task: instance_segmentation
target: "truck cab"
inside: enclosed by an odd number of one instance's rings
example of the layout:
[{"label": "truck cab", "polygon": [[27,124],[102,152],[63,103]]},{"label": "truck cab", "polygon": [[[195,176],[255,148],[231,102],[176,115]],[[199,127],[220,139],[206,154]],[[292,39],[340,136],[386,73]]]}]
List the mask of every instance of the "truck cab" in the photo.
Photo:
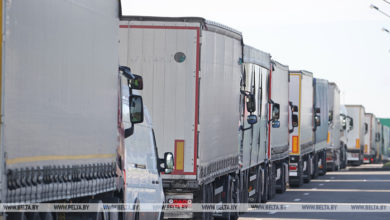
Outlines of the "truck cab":
[{"label": "truck cab", "polygon": [[[130,67],[121,67],[120,70],[122,71],[121,80],[122,118],[123,128],[125,135],[123,152],[122,153],[123,169],[124,203],[129,203],[138,204],[145,203],[162,204],[165,199],[162,186],[161,172],[170,173],[173,167],[173,153],[165,153],[164,159],[158,159],[157,147],[151,118],[147,109],[143,104],[142,97],[138,95],[138,90],[142,90],[142,77],[131,73]],[[161,210],[156,210],[156,212],[146,212],[142,214],[142,218],[147,219],[160,219],[161,214]],[[130,212],[126,213],[126,219],[136,219],[140,217],[139,212],[143,212],[142,205],[138,212]]]}]

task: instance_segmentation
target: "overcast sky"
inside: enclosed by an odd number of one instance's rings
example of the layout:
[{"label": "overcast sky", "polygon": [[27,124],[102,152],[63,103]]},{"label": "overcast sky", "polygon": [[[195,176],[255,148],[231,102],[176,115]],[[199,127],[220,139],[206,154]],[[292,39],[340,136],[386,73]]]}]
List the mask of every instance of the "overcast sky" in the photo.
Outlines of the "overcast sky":
[{"label": "overcast sky", "polygon": [[390,5],[382,0],[245,0],[234,1],[228,0],[221,1],[216,0],[122,0],[122,11],[126,15],[167,16],[198,16],[224,24],[242,32],[244,37],[244,43],[270,53],[274,59],[289,66],[291,70],[303,69],[313,72],[315,77],[326,79],[337,83],[341,91],[341,102],[347,104],[363,104],[366,108],[366,112],[372,112],[378,117],[390,117],[390,34],[380,30],[384,27],[390,30],[390,18],[370,8],[370,4],[374,4],[390,15]]}]

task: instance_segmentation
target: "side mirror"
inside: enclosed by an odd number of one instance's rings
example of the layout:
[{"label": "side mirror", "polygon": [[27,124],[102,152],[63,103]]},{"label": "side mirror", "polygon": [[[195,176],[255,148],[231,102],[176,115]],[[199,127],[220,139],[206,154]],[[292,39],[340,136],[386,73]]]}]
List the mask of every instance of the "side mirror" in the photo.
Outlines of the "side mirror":
[{"label": "side mirror", "polygon": [[328,115],[329,113],[329,123],[330,125],[333,121],[333,111],[329,111]]},{"label": "side mirror", "polygon": [[273,121],[272,124],[272,128],[279,128],[280,126],[280,121]]},{"label": "side mirror", "polygon": [[347,125],[346,120],[344,117],[341,121],[342,129],[345,130],[346,130]]},{"label": "side mirror", "polygon": [[130,106],[130,120],[132,124],[142,123],[144,118],[143,105],[142,97],[137,95],[131,95],[130,97],[129,104],[130,102],[129,108]]},{"label": "side mirror", "polygon": [[[172,153],[171,152],[167,152],[164,154],[164,158],[160,163],[160,167],[159,171],[162,172],[164,172],[166,174],[172,173],[174,166],[174,158]],[[163,163],[164,167],[161,166]]]},{"label": "side mirror", "polygon": [[249,94],[247,98],[247,104],[246,102],[247,107],[247,111],[251,113],[256,111],[256,109],[255,96],[253,94]]},{"label": "side mirror", "polygon": [[298,112],[298,108],[295,104],[293,107],[292,105],[292,112]]},{"label": "side mirror", "polygon": [[131,89],[138,90],[142,90],[143,88],[143,81],[142,76],[137,75],[133,74],[134,78],[130,79],[129,82]]},{"label": "side mirror", "polygon": [[294,114],[292,116],[292,126],[294,127],[298,127],[298,115]]},{"label": "side mirror", "polygon": [[376,133],[376,142],[379,142],[380,140],[380,133],[378,133],[380,132]]},{"label": "side mirror", "polygon": [[141,76],[137,75],[132,73],[130,68],[126,66],[119,66],[119,70],[122,75],[126,77],[129,81],[129,85],[131,89],[140,90],[144,89],[143,88],[143,81]]},{"label": "side mirror", "polygon": [[353,128],[353,118],[350,117],[349,126],[350,124],[350,130],[354,129]]},{"label": "side mirror", "polygon": [[274,103],[272,109],[272,117],[273,121],[275,121],[279,119],[280,117],[280,105],[276,103]]},{"label": "side mirror", "polygon": [[368,132],[368,125],[369,124],[365,123],[364,124],[365,128],[364,126],[365,129],[364,133],[367,134]]},{"label": "side mirror", "polygon": [[257,123],[257,116],[255,115],[249,115],[247,118],[247,120],[248,124],[252,125]]},{"label": "side mirror", "polygon": [[317,127],[321,125],[321,120],[319,115],[315,115],[314,120],[315,118],[315,126]]}]

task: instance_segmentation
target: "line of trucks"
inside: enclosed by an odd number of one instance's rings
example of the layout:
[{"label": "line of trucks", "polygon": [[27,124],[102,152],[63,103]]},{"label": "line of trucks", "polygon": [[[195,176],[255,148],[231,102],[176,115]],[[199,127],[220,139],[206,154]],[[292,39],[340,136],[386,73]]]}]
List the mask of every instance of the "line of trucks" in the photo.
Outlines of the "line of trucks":
[{"label": "line of trucks", "polygon": [[[337,85],[324,79],[315,78],[311,72],[300,70],[296,71],[272,59],[270,54],[244,44],[242,33],[229,27],[197,17],[168,18],[164,17],[122,16],[119,2],[99,0],[69,1],[65,0],[7,1],[1,2],[1,110],[1,150],[0,202],[5,203],[65,202],[94,203],[166,203],[177,204],[206,203],[235,203],[266,202],[274,197],[276,192],[283,193],[287,186],[298,187],[327,172],[344,168],[349,164],[381,162],[382,152],[389,151],[390,128],[381,125],[374,114],[366,113],[362,105],[340,105],[340,91]],[[215,217],[235,219],[239,213],[165,213],[108,213],[85,213],[89,219],[135,219],[190,218],[211,219]],[[59,213],[8,213],[3,216],[8,219],[55,219]]]}]

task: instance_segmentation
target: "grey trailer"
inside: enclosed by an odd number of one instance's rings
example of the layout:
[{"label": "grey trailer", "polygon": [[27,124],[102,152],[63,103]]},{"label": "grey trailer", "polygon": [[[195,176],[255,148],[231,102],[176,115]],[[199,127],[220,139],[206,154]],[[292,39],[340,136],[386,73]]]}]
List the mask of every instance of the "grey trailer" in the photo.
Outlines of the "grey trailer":
[{"label": "grey trailer", "polygon": [[[271,195],[273,189],[270,184],[270,167],[268,161],[267,148],[268,108],[268,81],[271,64],[271,56],[269,54],[244,44],[244,52],[242,68],[243,73],[241,81],[240,113],[242,124],[240,128],[239,144],[240,152],[240,165],[242,163],[240,179],[240,201],[245,202],[266,202]],[[253,117],[257,119],[253,122]]]},{"label": "grey trailer", "polygon": [[[24,204],[46,202],[66,203],[73,200],[82,203],[100,203],[104,202],[117,203],[123,200],[124,180],[124,141],[132,138],[135,123],[141,123],[143,119],[143,107],[141,97],[132,93],[134,89],[141,89],[141,78],[133,74],[128,67],[119,67],[119,1],[69,1],[65,0],[51,1],[38,0],[36,1],[0,1],[1,7],[0,13],[2,30],[0,98],[1,108],[1,171],[0,202]],[[9,219],[26,219],[26,213],[19,212],[2,216]],[[58,213],[45,212],[45,219],[58,219]],[[92,213],[85,212],[78,216],[85,219],[92,217]],[[39,219],[39,213],[35,213],[34,219]]]},{"label": "grey trailer", "polygon": [[270,72],[269,83],[269,106],[268,113],[269,111],[268,119],[269,123],[268,130],[268,158],[270,162],[271,172],[270,171],[271,179],[271,188],[272,185],[276,186],[277,192],[282,193],[286,191],[286,186],[288,182],[289,146],[289,132],[292,128],[289,118],[291,110],[289,103],[289,67],[274,60],[272,62],[272,68]]}]

